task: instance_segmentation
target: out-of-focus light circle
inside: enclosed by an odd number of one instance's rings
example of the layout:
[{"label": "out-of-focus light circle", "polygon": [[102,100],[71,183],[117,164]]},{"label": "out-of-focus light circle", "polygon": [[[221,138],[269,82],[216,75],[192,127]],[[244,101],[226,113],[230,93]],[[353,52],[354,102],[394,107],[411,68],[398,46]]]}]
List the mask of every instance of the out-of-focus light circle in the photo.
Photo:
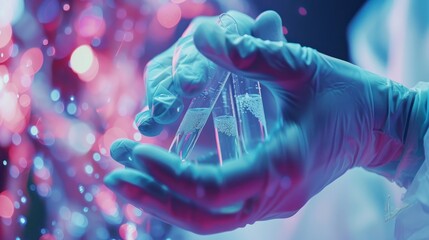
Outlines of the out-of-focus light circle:
[{"label": "out-of-focus light circle", "polygon": [[56,239],[54,235],[47,233],[46,233],[42,235],[39,240],[54,240]]},{"label": "out-of-focus light circle", "polygon": [[56,51],[55,47],[51,46],[47,48],[46,53],[47,55],[52,57],[53,56],[55,55]]},{"label": "out-of-focus light circle", "polygon": [[72,115],[76,114],[77,110],[77,107],[75,103],[69,103],[67,106],[67,112],[71,115]]},{"label": "out-of-focus light circle", "polygon": [[88,45],[83,45],[81,46],[80,46],[74,50],[71,56],[70,62],[70,66],[75,73],[79,74],[83,74],[87,72],[90,69],[94,59],[94,54],[91,47]]},{"label": "out-of-focus light circle", "polygon": [[88,133],[92,133],[93,132],[91,128],[86,124],[81,122],[76,122],[78,123],[73,123],[71,127],[69,128],[68,139],[68,143],[71,149],[72,148],[77,153],[82,154],[86,154],[91,148],[93,144],[91,144],[86,141],[86,137]]},{"label": "out-of-focus light circle", "polygon": [[94,153],[93,156],[94,161],[98,161],[97,162],[101,160],[101,155],[98,153]]},{"label": "out-of-focus light circle", "polygon": [[48,168],[47,167],[43,167],[39,169],[34,172],[37,177],[43,180],[49,180],[51,178],[51,174]]},{"label": "out-of-focus light circle", "polygon": [[180,6],[182,13],[182,17],[186,19],[191,19],[197,16],[202,15],[212,15],[213,12],[214,14],[214,9],[211,5],[200,0],[201,1],[187,1],[180,4]]},{"label": "out-of-focus light circle", "polygon": [[85,171],[88,175],[92,174],[94,170],[92,166],[93,165],[86,165],[85,167]]},{"label": "out-of-focus light circle", "polygon": [[110,216],[114,216],[118,214],[118,205],[116,201],[116,196],[106,187],[102,186],[97,194],[95,194],[95,201],[100,208],[104,214],[106,214]]},{"label": "out-of-focus light circle", "polygon": [[73,238],[74,239],[81,239],[83,234],[85,233],[88,226],[88,221],[87,217],[79,212],[75,211],[71,214],[71,224],[67,225],[67,229]]},{"label": "out-of-focus light circle", "polygon": [[38,156],[34,158],[33,164],[36,169],[42,169],[44,166],[44,162],[42,158]]},{"label": "out-of-focus light circle", "polygon": [[70,9],[70,5],[66,3],[66,4],[63,5],[63,10],[65,11],[69,11]]},{"label": "out-of-focus light circle", "polygon": [[3,26],[7,24],[13,24],[17,22],[21,17],[24,11],[24,4],[23,0],[12,0],[14,1],[8,0],[0,0],[0,26]]},{"label": "out-of-focus light circle", "polygon": [[82,74],[79,74],[80,81],[81,80],[87,82],[92,81],[97,75],[99,71],[99,62],[97,56],[94,54],[93,62],[92,63],[89,69],[89,70]]},{"label": "out-of-focus light circle", "polygon": [[163,27],[168,28],[172,28],[176,26],[179,22],[181,18],[181,11],[180,7],[175,4],[171,3],[167,3],[167,4],[162,5],[157,11],[156,15],[159,22]]},{"label": "out-of-focus light circle", "polygon": [[90,144],[94,144],[96,139],[94,135],[95,134],[89,133],[88,133],[86,137],[86,141]]},{"label": "out-of-focus light circle", "polygon": [[19,177],[20,173],[19,168],[13,165],[12,165],[9,170],[9,173],[11,177],[16,179],[17,178]]},{"label": "out-of-focus light circle", "polygon": [[17,97],[16,92],[11,89],[9,89],[13,91],[4,91],[0,92],[0,106],[2,106],[0,109],[0,120],[11,121],[9,122],[16,120],[16,117],[20,114],[18,113],[19,109],[17,106],[18,100],[17,102]]},{"label": "out-of-focus light circle", "polygon": [[6,192],[2,192],[0,195],[0,217],[5,218],[11,218],[14,212],[14,208],[13,204],[11,200],[7,195]]},{"label": "out-of-focus light circle", "polygon": [[60,97],[60,92],[56,89],[55,89],[51,91],[50,96],[52,101],[58,101]]},{"label": "out-of-focus light circle", "polygon": [[106,25],[103,16],[103,10],[99,7],[95,6],[91,6],[81,12],[81,13],[75,24],[75,30],[78,32],[80,36],[85,37],[99,37],[103,35],[105,31],[106,27]]},{"label": "out-of-focus light circle", "polygon": [[31,135],[36,136],[39,132],[36,126],[32,126],[30,129],[30,131]]},{"label": "out-of-focus light circle", "polygon": [[38,72],[41,68],[43,64],[43,55],[42,51],[38,48],[30,48],[22,55],[21,60],[21,66],[32,75]]},{"label": "out-of-focus light circle", "polygon": [[287,27],[283,26],[282,25],[282,29],[283,35],[287,35],[288,34],[288,30]]},{"label": "out-of-focus light circle", "polygon": [[21,136],[17,133],[14,133],[12,136],[12,140],[13,144],[15,144],[17,146],[21,144],[22,140]]},{"label": "out-of-focus light circle", "polygon": [[[128,137],[126,132],[122,129],[120,128],[114,127],[109,129],[105,132],[105,133],[102,139],[103,141],[103,147],[109,149],[112,144],[116,139],[121,138],[126,138]],[[101,150],[100,152],[105,155],[106,153],[107,155],[107,150],[104,154]]]},{"label": "out-of-focus light circle", "polygon": [[137,234],[136,225],[132,223],[125,223],[120,226],[119,231],[120,236],[124,239],[130,240],[134,240],[137,239]]},{"label": "out-of-focus light circle", "polygon": [[22,94],[19,98],[19,102],[22,107],[27,107],[29,106],[31,102],[31,97],[30,99],[29,95],[25,94]]},{"label": "out-of-focus light circle", "polygon": [[1,91],[1,90],[5,88],[7,83],[9,82],[9,77],[8,68],[7,70],[6,66],[0,65],[0,93]]},{"label": "out-of-focus light circle", "polygon": [[142,223],[144,218],[142,210],[141,210],[130,204],[126,204],[123,209],[125,211],[123,211],[125,216],[128,220],[138,224],[140,224]]},{"label": "out-of-focus light circle", "polygon": [[87,202],[92,202],[93,200],[93,195],[92,194],[87,192],[87,193],[84,194],[84,197]]},{"label": "out-of-focus light circle", "polygon": [[85,187],[83,185],[79,185],[79,187],[78,188],[80,193],[83,193],[85,191]]},{"label": "out-of-focus light circle", "polygon": [[72,32],[73,31],[71,27],[68,26],[64,28],[64,32],[66,35],[70,35]]},{"label": "out-of-focus light circle", "polygon": [[11,39],[4,47],[0,47],[0,63],[2,63],[8,60],[13,54],[14,44],[13,46],[13,42]]},{"label": "out-of-focus light circle", "polygon": [[13,44],[12,46],[11,53],[11,57],[15,57],[18,55],[20,48],[19,50],[19,45],[17,44]]},{"label": "out-of-focus light circle", "polygon": [[100,46],[101,42],[101,39],[99,38],[94,38],[91,43],[92,46],[96,47]]},{"label": "out-of-focus light circle", "polygon": [[10,25],[8,24],[7,24],[3,26],[0,26],[0,48],[1,48],[7,45],[11,39],[12,35],[12,29]]},{"label": "out-of-focus light circle", "polygon": [[40,196],[45,197],[46,197],[50,196],[51,192],[51,188],[48,184],[44,183],[42,183],[37,185],[37,192]]},{"label": "out-of-focus light circle", "polygon": [[24,216],[20,216],[19,218],[19,222],[21,225],[25,225],[27,221],[25,217]]},{"label": "out-of-focus light circle", "polygon": [[137,132],[133,134],[133,137],[135,141],[140,141],[142,138],[141,134],[139,133],[141,132]]},{"label": "out-of-focus light circle", "polygon": [[179,4],[184,2],[187,0],[171,0],[172,4],[173,3]]},{"label": "out-of-focus light circle", "polygon": [[301,16],[306,16],[307,15],[307,11],[306,8],[302,7],[300,7],[299,6],[298,11]]},{"label": "out-of-focus light circle", "polygon": [[88,110],[89,106],[88,107],[88,103],[84,102],[85,103],[82,103],[81,109],[85,111]]},{"label": "out-of-focus light circle", "polygon": [[61,102],[57,102],[54,107],[54,110],[58,113],[63,113],[64,109],[64,104]]}]

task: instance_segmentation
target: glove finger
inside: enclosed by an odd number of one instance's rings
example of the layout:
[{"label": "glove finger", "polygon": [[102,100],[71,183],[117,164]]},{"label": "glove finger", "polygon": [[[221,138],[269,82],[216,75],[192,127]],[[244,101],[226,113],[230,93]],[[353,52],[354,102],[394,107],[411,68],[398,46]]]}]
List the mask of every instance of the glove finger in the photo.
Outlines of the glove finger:
[{"label": "glove finger", "polygon": [[[145,171],[146,168],[144,162],[134,158],[133,153],[134,148],[142,144],[141,143],[124,138],[116,139],[112,144],[110,148],[110,154],[113,159],[119,163],[124,165],[127,167],[142,171]],[[217,152],[211,152],[201,156],[192,161],[199,164],[203,164],[218,165],[219,163]]]},{"label": "glove finger", "polygon": [[178,93],[174,91],[171,83],[172,81],[172,76],[168,76],[163,82],[164,83],[159,84],[155,90],[153,95],[151,111],[151,115],[154,121],[160,124],[169,124],[175,122],[178,118],[184,107],[182,97]]},{"label": "glove finger", "polygon": [[147,145],[142,144],[134,148],[133,155],[134,159],[144,164],[147,172],[156,179],[166,185],[173,191],[190,199],[204,206],[213,207],[224,207],[234,203],[248,199],[259,194],[264,181],[263,176],[265,172],[265,161],[253,161],[250,159],[242,159],[233,161],[229,161],[220,166],[216,166],[205,164],[198,165],[187,162],[182,162],[178,156],[167,152],[163,149],[155,146]]},{"label": "glove finger", "polygon": [[[192,35],[192,30],[190,30],[170,48],[159,56],[152,60],[147,66],[145,73],[145,79],[147,87],[148,105],[152,113],[153,120],[157,123],[162,124],[169,124],[176,121],[180,114],[183,108],[183,97],[193,97],[200,93],[205,87],[210,79],[208,76],[208,65],[209,61],[195,48]],[[254,21],[249,17],[239,12],[231,11],[229,13],[239,20],[239,24],[241,31],[246,33],[251,31],[251,25]],[[204,25],[203,22],[215,22],[215,18],[201,17],[191,25]],[[190,29],[194,28],[190,26]]]},{"label": "glove finger", "polygon": [[[162,129],[161,124],[168,124],[177,120],[183,108],[183,103],[181,97],[179,97],[174,87],[172,76],[172,58],[174,47],[170,47],[170,48],[149,62],[146,66],[144,76],[146,86],[147,102],[150,111],[150,115],[142,114],[135,119],[140,121],[136,123],[142,133],[149,136],[156,136]],[[154,130],[148,130],[153,126]],[[146,129],[142,132],[140,128]],[[144,124],[143,127],[139,125]]]},{"label": "glove finger", "polygon": [[[226,14],[232,17],[237,25],[238,34],[241,35],[247,34],[250,35],[252,31],[252,28],[255,23],[255,20],[249,16],[240,12],[232,10],[228,11]],[[228,23],[226,24],[230,24],[232,23]]]},{"label": "glove finger", "polygon": [[142,208],[147,212],[159,218],[164,221],[200,234],[206,234],[229,230],[242,226],[247,222],[249,212],[241,212],[227,213],[215,212],[197,205],[191,201],[182,198],[169,190],[166,186],[159,183],[149,176],[135,170],[129,169],[121,169],[113,172],[106,176],[104,181],[107,186],[128,200],[133,204]]},{"label": "glove finger", "polygon": [[[173,81],[176,85],[175,89],[179,90],[179,94],[185,97],[193,97],[200,93],[204,89],[207,84],[208,79],[208,63],[207,58],[202,55],[195,47],[192,34],[191,34],[182,38],[177,42],[172,61]],[[250,34],[254,20],[250,17],[242,13],[235,11],[230,11],[226,13],[235,19],[235,22],[226,24],[236,24],[239,32],[243,34]],[[198,25],[203,25],[209,22],[216,23],[217,18],[212,17],[210,18],[202,18],[198,20]]]},{"label": "glove finger", "polygon": [[178,94],[184,97],[193,97],[200,93],[204,89],[207,84],[208,77],[207,76],[207,65],[208,63],[207,58],[202,55],[196,48],[193,42],[193,35],[181,39],[179,43],[176,47],[174,51],[172,65],[172,71],[173,81],[176,86],[174,88],[178,90]]},{"label": "glove finger", "polygon": [[[146,64],[144,72],[144,79],[146,87],[147,104],[150,108],[152,105],[152,101],[154,93],[158,86],[171,76],[171,70],[172,56],[174,49],[174,45],[164,52],[154,58]],[[163,83],[167,86],[168,84]]]},{"label": "glove finger", "polygon": [[129,168],[137,169],[141,169],[141,166],[137,166],[133,157],[132,153],[134,148],[140,144],[139,142],[136,142],[129,139],[123,138],[119,139],[118,139],[113,142],[110,148],[110,154],[113,159],[119,163]]},{"label": "glove finger", "polygon": [[259,80],[263,82],[272,81],[276,82],[287,89],[291,89],[298,84],[301,85],[300,79],[311,79],[310,76],[314,75],[316,69],[314,57],[316,56],[313,49],[302,47],[298,44],[293,44],[282,41],[272,41],[264,40],[247,35],[240,36],[231,34],[226,34],[214,26],[208,24],[203,27],[197,28],[194,37],[194,42],[198,50],[205,56],[217,64],[236,74],[246,77]]},{"label": "glove finger", "polygon": [[150,110],[146,110],[137,114],[134,121],[140,133],[146,136],[157,136],[163,129],[163,125],[155,121],[155,119],[153,118]]},{"label": "glove finger", "polygon": [[276,41],[286,41],[286,40],[283,34],[282,27],[282,21],[280,15],[274,11],[270,10],[262,13],[256,18],[255,23],[252,28],[252,35],[257,38],[265,40]]}]

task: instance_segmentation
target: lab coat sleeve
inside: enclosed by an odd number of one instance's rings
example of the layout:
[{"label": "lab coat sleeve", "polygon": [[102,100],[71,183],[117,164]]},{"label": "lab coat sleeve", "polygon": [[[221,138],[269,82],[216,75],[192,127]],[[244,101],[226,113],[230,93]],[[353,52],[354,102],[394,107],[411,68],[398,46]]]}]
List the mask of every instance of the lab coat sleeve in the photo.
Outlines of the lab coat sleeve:
[{"label": "lab coat sleeve", "polygon": [[425,159],[412,182],[408,187],[403,199],[405,206],[397,213],[395,228],[395,238],[401,240],[414,240],[429,239],[429,131],[426,131],[424,139],[424,147]]},{"label": "lab coat sleeve", "polygon": [[[427,12],[429,1],[414,0],[404,1],[374,0],[367,2],[350,24],[349,29],[350,52],[353,62],[371,71],[399,82],[409,87],[414,86],[417,82],[429,82],[429,16]],[[381,174],[401,185],[406,186],[407,190],[403,198],[404,206],[395,217],[395,239],[429,239],[429,133],[426,132],[424,139],[424,156],[423,163],[408,160],[397,162],[402,167],[388,166],[393,169],[380,169]],[[387,176],[382,172],[393,172],[399,175]],[[426,88],[421,84],[417,88]],[[409,184],[400,184],[405,182]]]}]

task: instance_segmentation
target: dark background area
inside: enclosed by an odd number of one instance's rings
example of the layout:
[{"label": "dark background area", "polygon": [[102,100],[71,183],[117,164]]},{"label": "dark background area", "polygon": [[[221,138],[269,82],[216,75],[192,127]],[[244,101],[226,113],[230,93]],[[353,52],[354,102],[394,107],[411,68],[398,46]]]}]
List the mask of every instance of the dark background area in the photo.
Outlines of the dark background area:
[{"label": "dark background area", "polygon": [[[349,60],[347,36],[347,28],[350,21],[367,0],[253,0],[254,4],[261,12],[265,10],[275,10],[282,16],[283,24],[287,28],[288,32],[286,36],[288,41],[297,43],[314,48],[321,52],[331,56],[345,60]],[[307,12],[306,16],[300,15],[298,9],[301,7],[305,8]]]}]

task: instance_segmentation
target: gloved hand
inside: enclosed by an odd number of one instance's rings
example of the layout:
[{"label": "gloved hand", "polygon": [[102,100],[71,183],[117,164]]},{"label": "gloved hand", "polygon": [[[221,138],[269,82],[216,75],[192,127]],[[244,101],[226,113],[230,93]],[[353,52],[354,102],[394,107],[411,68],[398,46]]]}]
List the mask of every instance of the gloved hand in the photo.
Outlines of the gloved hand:
[{"label": "gloved hand", "polygon": [[[130,168],[114,171],[105,178],[106,185],[139,207],[165,221],[195,232],[205,234],[231,230],[259,220],[292,216],[313,196],[349,169],[355,167],[362,167],[379,172],[402,185],[408,185],[423,160],[423,136],[427,127],[427,93],[419,90],[411,90],[389,80],[365,71],[351,64],[322,54],[310,48],[286,42],[281,33],[281,24],[279,16],[273,12],[265,12],[248,24],[243,24],[240,17],[236,19],[246,34],[242,36],[227,34],[212,21],[200,22],[193,34],[193,40],[197,50],[212,61],[234,73],[258,80],[270,89],[276,97],[282,116],[277,127],[271,133],[269,139],[253,151],[239,159],[225,162],[222,166],[216,166],[181,162],[179,157],[158,147],[119,139],[111,148],[112,157]],[[196,65],[186,65],[191,73],[203,61],[198,53],[190,52]],[[171,61],[171,55],[164,53],[157,61],[167,66]],[[171,77],[175,73],[164,72],[164,77],[147,79],[150,83]],[[224,209],[238,203],[243,203],[239,209]]]},{"label": "gloved hand", "polygon": [[[141,133],[147,136],[155,136],[159,134],[165,124],[169,124],[177,120],[183,110],[183,102],[184,98],[191,98],[196,96],[204,89],[207,84],[208,77],[208,61],[196,48],[193,42],[193,37],[196,27],[208,23],[216,23],[218,17],[199,17],[194,19],[183,35],[173,46],[150,61],[146,66],[144,77],[146,85],[148,109],[140,113],[136,117],[136,123]],[[247,16],[238,12],[232,11],[228,13],[237,20],[237,24],[241,34],[250,34],[251,28],[254,20]]]}]

